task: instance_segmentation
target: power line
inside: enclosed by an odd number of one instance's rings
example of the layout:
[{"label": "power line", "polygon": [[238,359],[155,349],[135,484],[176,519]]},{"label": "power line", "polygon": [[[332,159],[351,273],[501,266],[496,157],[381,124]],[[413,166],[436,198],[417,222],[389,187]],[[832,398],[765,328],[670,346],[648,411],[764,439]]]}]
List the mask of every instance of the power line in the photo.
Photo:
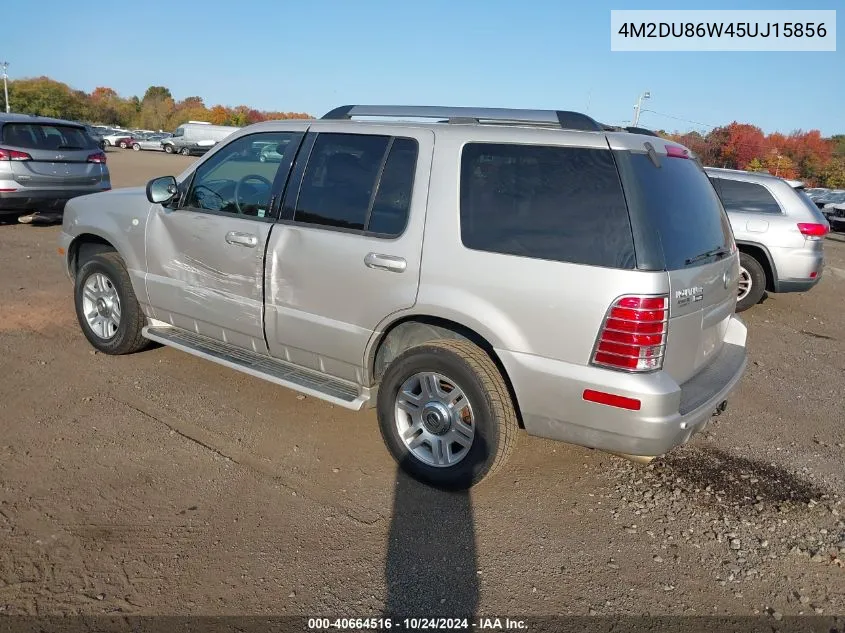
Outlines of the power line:
[{"label": "power line", "polygon": [[648,112],[664,117],[680,121],[694,124],[699,126],[706,127],[712,129],[718,127],[713,125],[707,124],[668,114],[659,112],[649,109],[643,109],[642,112]]}]

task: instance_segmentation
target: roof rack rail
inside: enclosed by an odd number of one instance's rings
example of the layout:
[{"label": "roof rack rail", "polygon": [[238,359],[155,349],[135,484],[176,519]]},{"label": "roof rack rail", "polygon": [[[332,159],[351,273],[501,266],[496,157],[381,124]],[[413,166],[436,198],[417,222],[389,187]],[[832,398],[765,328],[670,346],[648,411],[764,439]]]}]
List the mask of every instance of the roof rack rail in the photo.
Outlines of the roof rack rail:
[{"label": "roof rack rail", "polygon": [[570,130],[595,131],[603,131],[603,126],[587,115],[577,112],[553,110],[541,110],[498,108],[453,107],[445,106],[400,106],[378,105],[347,105],[336,108],[325,114],[322,118],[331,120],[348,119],[359,116],[372,117],[413,118],[430,118],[447,121],[452,124],[465,123],[473,123],[526,124],[552,126]]},{"label": "roof rack rail", "polygon": [[659,137],[659,134],[658,134],[652,130],[646,128],[630,126],[623,128],[627,131],[631,133],[646,135],[652,136]]}]

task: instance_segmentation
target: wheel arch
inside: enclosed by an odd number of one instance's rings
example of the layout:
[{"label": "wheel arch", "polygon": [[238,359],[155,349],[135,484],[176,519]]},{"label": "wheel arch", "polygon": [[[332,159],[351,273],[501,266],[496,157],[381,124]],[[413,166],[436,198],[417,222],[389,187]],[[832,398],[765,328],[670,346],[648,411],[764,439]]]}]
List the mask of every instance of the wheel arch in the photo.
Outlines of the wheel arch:
[{"label": "wheel arch", "polygon": [[446,318],[425,314],[404,315],[389,323],[371,346],[366,359],[366,375],[372,385],[379,383],[389,363],[407,349],[431,341],[441,339],[454,339],[470,341],[483,350],[492,360],[502,375],[511,397],[520,427],[524,428],[518,400],[511,380],[504,365],[490,342],[482,335],[474,329],[458,322]]},{"label": "wheel arch", "polygon": [[97,253],[104,252],[119,252],[117,248],[105,237],[93,232],[85,232],[75,237],[70,244],[67,250],[67,267],[72,279],[75,279],[81,261]]},{"label": "wheel arch", "polygon": [[766,290],[770,292],[776,292],[778,282],[777,271],[775,267],[770,253],[766,247],[758,243],[743,241],[737,241],[737,247],[740,252],[745,253],[755,258],[762,266],[766,274]]}]

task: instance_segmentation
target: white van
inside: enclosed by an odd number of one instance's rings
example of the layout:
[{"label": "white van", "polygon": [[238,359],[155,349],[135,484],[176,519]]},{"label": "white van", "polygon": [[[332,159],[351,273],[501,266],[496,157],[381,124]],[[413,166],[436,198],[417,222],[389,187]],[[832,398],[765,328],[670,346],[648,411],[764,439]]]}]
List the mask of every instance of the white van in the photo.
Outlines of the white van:
[{"label": "white van", "polygon": [[163,140],[162,145],[166,153],[179,153],[184,155],[201,154],[241,128],[234,126],[213,125],[205,122],[190,121],[177,127],[172,137]]}]

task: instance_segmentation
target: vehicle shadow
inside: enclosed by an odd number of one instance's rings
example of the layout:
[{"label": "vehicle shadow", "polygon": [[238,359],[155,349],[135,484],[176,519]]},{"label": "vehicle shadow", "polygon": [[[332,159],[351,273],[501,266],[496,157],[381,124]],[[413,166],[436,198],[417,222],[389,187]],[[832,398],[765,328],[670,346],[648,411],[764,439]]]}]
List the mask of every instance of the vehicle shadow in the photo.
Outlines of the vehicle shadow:
[{"label": "vehicle shadow", "polygon": [[384,616],[393,618],[418,617],[473,618],[478,605],[480,583],[472,507],[469,491],[448,492],[428,486],[413,479],[399,468],[396,475],[392,519],[389,532],[385,572],[386,595]]}]

